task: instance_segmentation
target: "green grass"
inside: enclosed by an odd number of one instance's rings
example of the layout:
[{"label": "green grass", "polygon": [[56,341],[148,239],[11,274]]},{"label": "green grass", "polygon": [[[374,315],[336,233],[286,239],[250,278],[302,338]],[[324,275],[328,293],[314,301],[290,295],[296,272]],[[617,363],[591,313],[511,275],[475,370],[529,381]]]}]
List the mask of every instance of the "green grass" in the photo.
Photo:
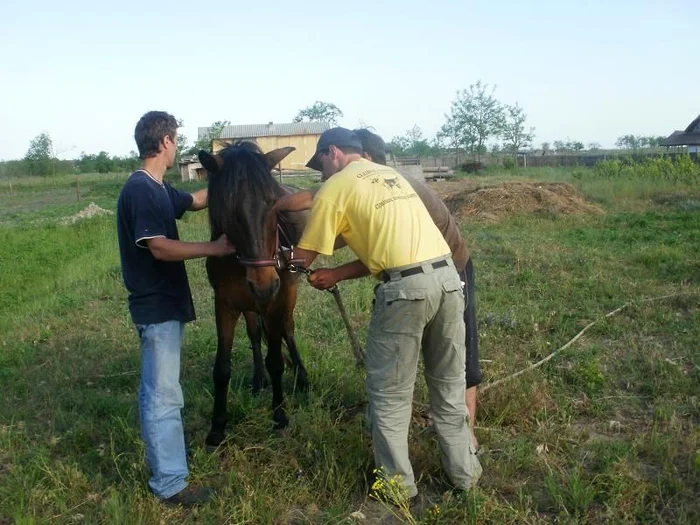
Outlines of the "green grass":
[{"label": "green grass", "polygon": [[[591,321],[602,319],[577,342],[544,365],[480,395],[477,434],[481,444],[484,475],[477,489],[466,496],[449,492],[442,473],[434,434],[413,425],[410,441],[414,469],[437,511],[425,514],[423,523],[532,523],[536,522],[695,523],[700,515],[700,402],[700,207],[696,188],[663,181],[613,181],[596,179],[574,170],[491,172],[476,179],[485,184],[508,180],[568,181],[607,211],[601,216],[514,216],[498,223],[466,222],[461,224],[476,265],[482,365],[487,384],[522,369],[561,347]],[[294,395],[286,378],[291,429],[281,438],[271,432],[269,388],[255,398],[248,389],[253,364],[242,324],[237,328],[229,408],[229,439],[221,454],[209,455],[203,446],[213,402],[211,372],[216,342],[211,295],[202,261],[187,262],[198,318],[186,331],[183,355],[184,418],[192,478],[217,488],[218,500],[193,512],[162,507],[146,490],[147,473],[137,424],[138,342],[128,315],[119,264],[113,215],[64,225],[60,221],[92,202],[113,211],[124,176],[94,176],[79,180],[86,197],[75,203],[75,177],[13,182],[13,195],[0,191],[0,421],[0,523],[150,523],[164,521],[214,523],[351,523],[350,514],[361,508],[368,488],[366,474],[372,467],[371,441],[363,425],[364,377],[355,367],[351,349],[331,296],[302,284],[296,313],[297,339],[310,374],[311,390],[307,396]],[[374,283],[367,279],[341,285],[347,311],[364,342]],[[185,240],[208,239],[206,214],[188,214],[179,226]],[[416,400],[426,402],[426,389],[420,380]],[[293,179],[294,185],[315,185],[315,180]],[[608,319],[604,315],[627,303],[627,307]],[[328,265],[350,257],[342,252]]]}]

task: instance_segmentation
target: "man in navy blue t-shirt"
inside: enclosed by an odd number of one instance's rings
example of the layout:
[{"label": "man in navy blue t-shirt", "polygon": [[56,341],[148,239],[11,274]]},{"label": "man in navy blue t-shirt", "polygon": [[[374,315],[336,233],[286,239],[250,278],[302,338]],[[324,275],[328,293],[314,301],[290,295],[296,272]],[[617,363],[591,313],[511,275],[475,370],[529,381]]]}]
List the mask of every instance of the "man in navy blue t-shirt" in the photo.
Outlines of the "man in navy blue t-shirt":
[{"label": "man in navy blue t-shirt", "polygon": [[117,207],[117,226],[123,278],[129,294],[129,309],[140,338],[141,354],[141,380],[139,392],[139,408],[142,434],[145,444],[147,462],[152,472],[148,487],[158,498],[172,504],[194,505],[210,498],[213,493],[209,488],[188,486],[186,480],[188,473],[181,413],[184,403],[179,379],[181,346],[185,323],[196,319],[185,267],[184,260],[198,257],[231,255],[235,250],[224,235],[211,242],[192,243],[180,241],[176,221],[188,210],[196,211],[207,207],[207,189],[190,194],[176,189],[162,179],[165,171],[174,165],[177,148],[177,120],[166,112],[151,111],[145,114],[136,125],[135,138],[143,166],[130,176],[120,194]]}]

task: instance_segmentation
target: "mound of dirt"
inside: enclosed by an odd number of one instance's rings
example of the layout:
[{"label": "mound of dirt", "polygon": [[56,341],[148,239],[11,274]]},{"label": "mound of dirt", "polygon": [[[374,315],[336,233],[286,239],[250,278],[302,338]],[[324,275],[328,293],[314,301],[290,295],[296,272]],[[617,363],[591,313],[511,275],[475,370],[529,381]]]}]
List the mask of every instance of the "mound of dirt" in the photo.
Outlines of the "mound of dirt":
[{"label": "mound of dirt", "polygon": [[86,208],[75,214],[69,217],[66,217],[61,220],[61,224],[70,225],[82,220],[102,215],[112,215],[114,212],[102,208],[91,202]]},{"label": "mound of dirt", "polygon": [[495,186],[467,187],[461,191],[452,191],[443,193],[445,203],[453,215],[461,217],[474,217],[487,220],[496,220],[508,216],[522,214],[568,215],[575,214],[601,214],[605,212],[599,207],[589,203],[579,194],[573,186],[567,183],[546,183],[506,182]]}]

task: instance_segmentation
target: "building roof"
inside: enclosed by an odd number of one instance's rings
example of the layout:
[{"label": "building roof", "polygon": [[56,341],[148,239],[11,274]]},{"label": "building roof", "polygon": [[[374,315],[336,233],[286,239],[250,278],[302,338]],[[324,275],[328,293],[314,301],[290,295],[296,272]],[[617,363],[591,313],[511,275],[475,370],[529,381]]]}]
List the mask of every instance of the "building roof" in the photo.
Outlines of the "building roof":
[{"label": "building roof", "polygon": [[[226,126],[219,138],[226,139],[235,139],[252,138],[268,136],[318,135],[331,128],[331,124],[325,122],[274,123],[270,122],[266,124],[238,125]],[[198,127],[198,139],[206,138],[209,133],[209,127]]]},{"label": "building roof", "polygon": [[698,115],[698,117],[690,123],[690,124],[685,130],[686,133],[700,133],[700,115]]},{"label": "building roof", "polygon": [[684,131],[676,131],[664,140],[660,145],[663,146],[681,146],[700,145],[700,132],[694,133],[688,133]]},{"label": "building roof", "polygon": [[695,119],[693,120],[685,130],[679,130],[675,131],[660,144],[662,146],[679,146],[700,145],[700,115]]}]

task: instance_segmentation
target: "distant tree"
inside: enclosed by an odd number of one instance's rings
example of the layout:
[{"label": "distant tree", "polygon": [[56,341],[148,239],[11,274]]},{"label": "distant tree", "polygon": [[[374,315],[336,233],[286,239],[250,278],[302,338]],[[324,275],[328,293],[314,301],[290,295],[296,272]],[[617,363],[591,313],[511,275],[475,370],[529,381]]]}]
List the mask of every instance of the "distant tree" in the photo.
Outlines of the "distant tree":
[{"label": "distant tree", "polygon": [[445,144],[444,137],[438,132],[431,142],[430,144],[434,154],[436,155],[443,155],[445,148]]},{"label": "distant tree", "polygon": [[[196,154],[201,150],[210,151],[211,145],[211,141],[214,139],[221,138],[224,128],[230,125],[230,121],[226,120],[221,121],[215,121],[208,127],[206,132],[195,143],[191,148],[185,150],[185,154],[190,155]],[[178,148],[179,150],[179,143]]]},{"label": "distant tree", "polygon": [[96,172],[96,164],[95,160],[97,155],[90,154],[84,153],[86,152],[81,152],[80,158],[76,162],[79,173],[91,173]]},{"label": "distant tree", "polygon": [[663,142],[666,137],[660,136],[649,136],[645,137],[639,137],[638,139],[640,147],[656,148],[660,146],[661,142]]},{"label": "distant tree", "polygon": [[602,146],[598,143],[596,142],[592,142],[588,144],[588,147],[589,151],[594,152],[598,151],[602,149]]},{"label": "distant tree", "polygon": [[453,150],[456,156],[457,163],[460,163],[460,151],[462,150],[474,153],[474,145],[477,139],[472,128],[460,126],[458,122],[459,117],[456,113],[454,106],[450,115],[446,115],[446,121],[438,132],[441,141],[447,144],[448,148]]},{"label": "distant tree", "polygon": [[521,148],[530,146],[534,138],[534,128],[530,127],[527,131],[525,127],[526,115],[523,109],[516,102],[515,106],[506,105],[504,108],[504,116],[502,124],[501,135],[504,141],[504,149],[511,152],[515,156]]},{"label": "distant tree", "polygon": [[26,163],[24,159],[20,160],[0,161],[0,178],[13,178],[23,176],[27,174],[27,169]]},{"label": "distant tree", "polygon": [[412,145],[423,140],[423,134],[421,129],[416,123],[412,128],[406,131],[406,137],[410,144]]},{"label": "distant tree", "polygon": [[24,159],[27,171],[32,175],[44,176],[50,174],[52,170],[53,144],[51,139],[48,133],[41,133],[31,141],[27,152]]},{"label": "distant tree", "polygon": [[583,143],[579,141],[573,141],[571,145],[571,149],[577,153],[582,151],[586,148],[585,147]]},{"label": "distant tree", "polygon": [[411,129],[407,130],[405,137],[408,147],[404,149],[406,154],[423,157],[432,155],[434,151],[427,139],[423,137],[422,129],[418,125],[414,125]]},{"label": "distant tree", "polygon": [[450,114],[445,125],[446,135],[451,134],[456,138],[461,147],[468,148],[479,157],[484,150],[486,141],[491,137],[500,135],[503,128],[504,113],[502,104],[495,98],[494,93],[497,86],[493,86],[490,90],[488,84],[483,84],[480,80],[473,84],[467,89],[458,91],[456,99],[452,102]]},{"label": "distant tree", "polygon": [[343,117],[343,113],[335,104],[321,101],[317,101],[312,105],[300,110],[293,120],[293,122],[302,122],[306,121],[321,122],[327,122],[333,126],[337,126],[339,117]]},{"label": "distant tree", "polygon": [[178,133],[178,140],[176,157],[176,161],[180,162],[180,159],[192,148],[189,145],[189,141],[187,137],[183,134]]},{"label": "distant tree", "polygon": [[100,151],[95,159],[95,170],[99,173],[110,173],[114,171],[115,165],[114,161],[110,158],[108,153],[104,151]]},{"label": "distant tree", "polygon": [[101,151],[97,154],[89,154],[82,152],[79,158],[73,162],[73,169],[79,173],[105,173],[128,172],[133,172],[140,166],[141,162],[137,152],[133,150],[127,155],[123,156],[110,156],[106,151]]},{"label": "distant tree", "polygon": [[415,142],[409,150],[409,155],[414,155],[420,157],[428,157],[434,155],[435,151],[427,139],[422,139],[421,141]]},{"label": "distant tree", "polygon": [[391,152],[395,155],[404,155],[410,146],[409,140],[404,136],[394,136],[387,144],[387,146]]},{"label": "distant tree", "polygon": [[558,154],[562,153],[566,151],[566,145],[563,141],[559,140],[555,141],[554,141],[553,145],[556,152]]},{"label": "distant tree", "polygon": [[631,149],[637,149],[639,146],[639,142],[638,138],[633,135],[625,135],[618,138],[615,143],[618,148]]},{"label": "distant tree", "polygon": [[132,172],[139,168],[141,160],[136,152],[132,150],[129,154],[123,157],[118,157],[116,156],[112,158],[113,164],[114,171]]},{"label": "distant tree", "polygon": [[[176,158],[176,162],[179,162],[182,157],[188,150],[188,140],[187,136],[182,133],[179,130],[177,136],[178,140]],[[184,122],[182,119],[178,119],[177,122],[178,128],[184,127]]]},{"label": "distant tree", "polygon": [[545,154],[546,156],[547,152],[551,149],[550,143],[548,142],[544,142],[541,144],[541,148],[544,156]]}]

